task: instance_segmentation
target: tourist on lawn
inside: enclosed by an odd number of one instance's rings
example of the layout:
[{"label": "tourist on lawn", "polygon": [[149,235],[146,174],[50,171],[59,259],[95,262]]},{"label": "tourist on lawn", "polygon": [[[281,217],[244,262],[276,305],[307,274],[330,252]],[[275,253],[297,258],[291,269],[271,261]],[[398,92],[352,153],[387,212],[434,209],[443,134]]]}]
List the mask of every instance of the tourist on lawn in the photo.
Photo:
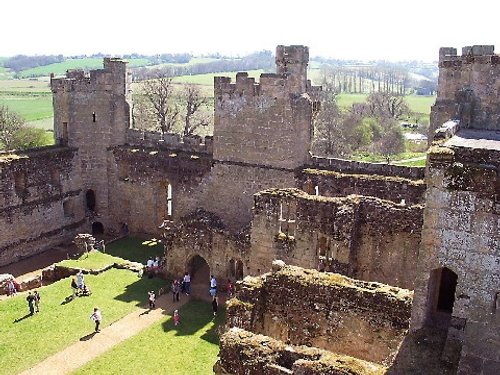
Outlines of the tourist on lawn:
[{"label": "tourist on lawn", "polygon": [[148,291],[149,308],[151,309],[155,308],[155,306],[156,296],[154,291],[150,291],[149,293]]},{"label": "tourist on lawn", "polygon": [[15,296],[17,294],[17,290],[15,285],[13,279],[10,279],[8,282],[7,287],[7,291],[9,296]]},{"label": "tourist on lawn", "polygon": [[100,330],[99,327],[102,320],[102,315],[100,310],[96,307],[95,307],[92,314],[91,313],[90,319],[94,321],[95,323],[95,331],[96,333],[101,331]]},{"label": "tourist on lawn", "polygon": [[180,324],[180,316],[178,310],[175,310],[174,313],[173,318],[175,327],[176,326]]},{"label": "tourist on lawn", "polygon": [[26,300],[27,300],[30,313],[30,315],[33,315],[35,313],[34,300],[35,298],[31,292],[29,292],[27,298],[26,296]]},{"label": "tourist on lawn", "polygon": [[214,296],[212,300],[212,304],[213,314],[215,317],[218,311],[218,300],[217,296]]},{"label": "tourist on lawn", "polygon": [[172,289],[173,302],[178,302],[180,299],[180,286],[178,281],[176,280],[174,280],[171,287]]},{"label": "tourist on lawn", "polygon": [[36,292],[35,290],[33,297],[34,295],[34,302],[37,314],[40,310],[39,308],[40,306],[40,295],[37,290]]},{"label": "tourist on lawn", "polygon": [[320,259],[319,262],[318,267],[318,271],[321,272],[325,272],[325,264],[323,259]]},{"label": "tourist on lawn", "polygon": [[82,271],[81,268],[77,274],[77,281],[76,279],[77,286],[79,289],[83,289],[84,283],[84,276]]},{"label": "tourist on lawn", "polygon": [[78,285],[75,278],[73,277],[71,282],[72,294],[72,298],[74,299],[78,293],[79,290]]},{"label": "tourist on lawn", "polygon": [[190,273],[186,272],[183,280],[184,284],[184,287],[186,295],[190,295],[191,291],[190,285],[191,281]]}]

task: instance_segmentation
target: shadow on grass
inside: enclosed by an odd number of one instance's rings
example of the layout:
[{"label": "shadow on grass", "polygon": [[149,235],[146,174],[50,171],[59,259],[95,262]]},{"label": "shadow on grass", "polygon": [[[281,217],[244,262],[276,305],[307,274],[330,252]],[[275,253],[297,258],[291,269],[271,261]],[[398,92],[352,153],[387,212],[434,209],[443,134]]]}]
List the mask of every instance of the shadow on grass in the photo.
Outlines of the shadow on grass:
[{"label": "shadow on grass", "polygon": [[136,302],[135,306],[142,306],[148,303],[148,291],[156,291],[157,295],[159,289],[168,285],[167,281],[162,279],[156,278],[151,279],[143,277],[132,283],[126,286],[125,292],[115,297],[115,299],[129,303],[132,302]]},{"label": "shadow on grass", "polygon": [[79,340],[82,341],[87,341],[93,338],[97,333],[98,332],[93,332],[91,333],[81,337]]},{"label": "shadow on grass", "polygon": [[163,256],[164,252],[163,245],[157,240],[153,238],[126,237],[106,245],[106,253],[124,259],[145,264],[149,257]]},{"label": "shadow on grass", "polygon": [[21,322],[22,321],[34,315],[30,313],[27,313],[26,315],[20,318],[15,319],[14,322],[15,323]]},{"label": "shadow on grass", "polygon": [[164,331],[167,332],[174,330],[177,336],[193,335],[212,321],[216,322],[208,331],[203,334],[200,338],[206,341],[217,345],[219,341],[218,334],[218,326],[223,323],[225,313],[223,309],[219,309],[219,314],[215,317],[213,316],[212,307],[209,302],[198,300],[192,300],[179,309],[180,320],[180,324],[176,327],[172,318],[167,319],[162,325]]},{"label": "shadow on grass", "polygon": [[65,298],[61,303],[61,305],[65,305],[73,301],[74,299],[72,295],[70,295],[66,297]]}]

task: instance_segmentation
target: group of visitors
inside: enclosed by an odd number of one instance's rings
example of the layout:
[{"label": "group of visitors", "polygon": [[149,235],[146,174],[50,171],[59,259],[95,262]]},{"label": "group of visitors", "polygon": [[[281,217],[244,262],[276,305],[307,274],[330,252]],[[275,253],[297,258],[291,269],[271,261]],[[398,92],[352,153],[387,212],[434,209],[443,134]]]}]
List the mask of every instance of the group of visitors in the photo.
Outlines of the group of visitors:
[{"label": "group of visitors", "polygon": [[26,299],[28,303],[28,307],[29,309],[30,315],[34,315],[34,314],[39,312],[40,310],[40,299],[41,301],[40,295],[36,289],[34,293],[28,292]]},{"label": "group of visitors", "polygon": [[72,299],[73,299],[77,296],[90,296],[91,292],[88,286],[85,284],[84,279],[84,275],[81,269],[76,275],[77,276],[72,278],[71,283],[72,295]]},{"label": "group of visitors", "polygon": [[7,283],[7,292],[8,296],[15,296],[20,289],[20,286],[15,279],[11,278]]},{"label": "group of visitors", "polygon": [[151,278],[155,275],[157,275],[160,270],[161,262],[161,260],[159,256],[154,257],[156,258],[150,257],[149,257],[146,263],[145,271],[149,278]]}]

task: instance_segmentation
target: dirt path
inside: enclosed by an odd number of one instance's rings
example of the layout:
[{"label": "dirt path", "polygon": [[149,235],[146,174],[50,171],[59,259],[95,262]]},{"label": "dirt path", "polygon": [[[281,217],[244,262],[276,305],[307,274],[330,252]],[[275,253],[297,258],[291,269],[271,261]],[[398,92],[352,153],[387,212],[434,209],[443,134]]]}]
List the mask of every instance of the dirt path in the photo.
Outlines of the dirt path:
[{"label": "dirt path", "polygon": [[[160,320],[166,315],[170,314],[176,309],[186,303],[189,299],[183,296],[179,302],[173,304],[171,294],[165,294],[157,299],[155,309],[140,308],[116,322],[102,329],[100,333],[89,333],[88,335],[81,337],[79,341],[23,372],[19,375],[32,375],[67,374],[75,370],[89,362],[121,342],[131,337]],[[103,324],[106,324],[106,312],[103,310]]]}]

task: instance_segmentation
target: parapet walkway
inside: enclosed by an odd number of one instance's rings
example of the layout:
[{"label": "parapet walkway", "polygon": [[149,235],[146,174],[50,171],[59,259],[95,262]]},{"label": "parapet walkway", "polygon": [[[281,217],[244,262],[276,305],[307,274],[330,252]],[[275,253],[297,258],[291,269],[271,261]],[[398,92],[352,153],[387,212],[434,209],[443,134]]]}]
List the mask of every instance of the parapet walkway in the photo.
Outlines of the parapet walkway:
[{"label": "parapet walkway", "polygon": [[[166,294],[159,297],[156,301],[156,308],[152,310],[145,308],[140,308],[121,319],[110,325],[101,329],[100,333],[90,333],[82,338],[74,344],[39,363],[33,367],[21,373],[20,375],[38,375],[42,374],[47,375],[60,375],[70,373],[89,362],[121,342],[135,335],[155,323],[159,321],[167,315],[171,315],[173,311],[186,303],[190,299],[185,297],[179,302],[173,303],[171,294]],[[106,324],[106,311],[103,311],[103,324]]]}]

